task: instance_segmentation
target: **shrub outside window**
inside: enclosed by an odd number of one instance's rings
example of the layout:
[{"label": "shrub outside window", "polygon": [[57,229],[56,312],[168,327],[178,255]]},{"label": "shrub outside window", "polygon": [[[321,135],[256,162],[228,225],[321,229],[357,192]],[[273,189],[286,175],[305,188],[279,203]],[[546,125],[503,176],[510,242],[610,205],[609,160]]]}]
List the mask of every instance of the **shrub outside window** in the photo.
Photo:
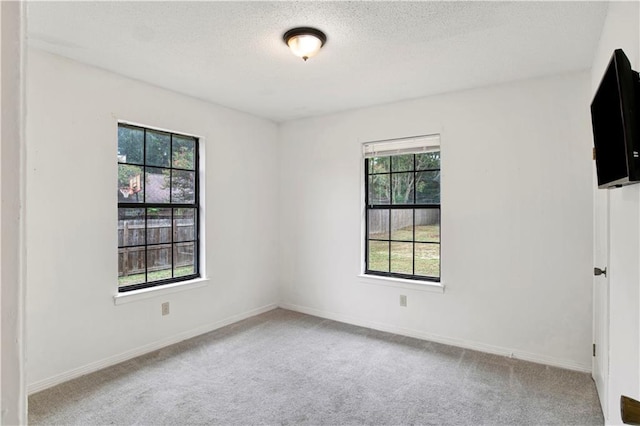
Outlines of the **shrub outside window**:
[{"label": "shrub outside window", "polygon": [[392,140],[364,144],[365,172],[366,235],[365,240],[365,274],[440,282],[440,140],[438,135]]},{"label": "shrub outside window", "polygon": [[182,281],[199,277],[198,255],[199,251],[198,152],[198,138],[121,123],[118,126],[118,290],[122,292]]}]

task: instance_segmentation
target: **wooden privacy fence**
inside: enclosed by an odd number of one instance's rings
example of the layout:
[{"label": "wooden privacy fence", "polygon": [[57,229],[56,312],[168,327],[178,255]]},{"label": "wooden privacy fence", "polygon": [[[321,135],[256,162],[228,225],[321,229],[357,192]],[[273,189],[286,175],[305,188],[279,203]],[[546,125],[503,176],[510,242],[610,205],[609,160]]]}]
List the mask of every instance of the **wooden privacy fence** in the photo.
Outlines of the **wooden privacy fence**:
[{"label": "wooden privacy fence", "polygon": [[[389,227],[389,214],[390,210],[369,210],[369,220],[368,225],[370,234],[386,233]],[[391,232],[411,226],[413,221],[413,214],[414,210],[408,209],[391,210],[392,214],[391,228]],[[415,209],[415,222],[416,226],[433,225],[439,222],[439,209]]]},{"label": "wooden privacy fence", "polygon": [[[118,243],[120,247],[118,250],[119,276],[125,276],[142,273],[146,270],[150,272],[172,268],[172,255],[171,251],[173,246],[173,268],[194,265],[195,226],[193,220],[182,220],[176,219],[171,226],[171,220],[148,220],[146,227],[146,241],[145,237],[145,220],[128,220],[120,223],[118,229]],[[173,228],[173,244],[170,236]],[[145,242],[149,244],[158,244],[145,247]]]}]

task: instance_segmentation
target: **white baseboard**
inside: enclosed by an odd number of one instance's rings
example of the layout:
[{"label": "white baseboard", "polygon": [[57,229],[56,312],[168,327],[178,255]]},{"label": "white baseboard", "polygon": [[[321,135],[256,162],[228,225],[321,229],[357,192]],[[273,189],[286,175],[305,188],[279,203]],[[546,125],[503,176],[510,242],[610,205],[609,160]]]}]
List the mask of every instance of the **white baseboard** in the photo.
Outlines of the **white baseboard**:
[{"label": "white baseboard", "polygon": [[582,372],[591,373],[591,365],[584,365],[570,360],[560,359],[533,353],[460,339],[445,337],[421,331],[362,319],[350,316],[298,305],[286,303],[280,303],[278,307],[306,314],[373,329],[396,334],[449,345],[528,361],[532,362],[565,369]]},{"label": "white baseboard", "polygon": [[34,383],[28,384],[27,391],[29,395],[79,377],[105,368],[142,355],[197,336],[209,332],[245,319],[277,308],[278,304],[270,304],[232,316],[216,322],[177,334],[155,342],[88,364],[68,371]]}]

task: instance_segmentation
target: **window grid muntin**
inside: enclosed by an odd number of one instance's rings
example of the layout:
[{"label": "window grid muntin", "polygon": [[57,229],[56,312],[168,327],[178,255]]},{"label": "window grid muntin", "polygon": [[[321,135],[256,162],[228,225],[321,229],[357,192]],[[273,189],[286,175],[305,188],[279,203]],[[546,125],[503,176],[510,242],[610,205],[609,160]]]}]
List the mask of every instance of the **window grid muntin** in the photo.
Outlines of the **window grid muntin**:
[{"label": "window grid muntin", "polygon": [[[441,278],[441,226],[440,203],[426,203],[416,204],[417,191],[416,184],[416,176],[418,172],[433,171],[441,171],[441,167],[437,168],[418,169],[416,156],[420,154],[413,154],[413,170],[411,171],[414,175],[413,184],[413,204],[393,204],[393,186],[392,175],[406,173],[408,171],[393,171],[393,158],[404,154],[389,156],[389,166],[388,171],[375,173],[371,172],[369,164],[371,158],[365,158],[365,208],[366,212],[365,223],[365,273],[367,274],[415,280],[440,282]],[[418,209],[438,209],[438,237],[440,241],[415,241],[415,232],[416,228],[415,217]],[[415,262],[416,244],[438,244],[438,277],[415,274]],[[391,239],[392,229],[392,210],[412,209],[413,241]],[[391,263],[392,254],[391,247],[392,242],[412,243],[412,274],[407,274],[392,272]],[[369,204],[369,178],[375,175],[389,175],[389,204]],[[371,210],[388,210],[388,239],[370,238],[369,227],[369,214]],[[369,241],[388,242],[388,260],[387,271],[370,270],[370,252]],[[380,156],[372,158],[383,158]]]},{"label": "window grid muntin", "polygon": [[[142,167],[143,195],[143,203],[118,202],[118,210],[125,208],[138,208],[144,210],[145,240],[145,245],[123,246],[118,245],[118,250],[144,247],[145,282],[117,287],[119,292],[125,292],[145,288],[155,287],[167,284],[184,281],[200,277],[200,267],[199,263],[200,249],[200,223],[199,200],[199,139],[195,137],[171,132],[165,132],[134,125],[119,123],[118,127],[133,129],[143,131],[143,164],[123,162],[118,159],[118,163]],[[171,210],[171,243],[148,244],[147,238],[148,222],[148,208],[167,208]],[[169,169],[169,203],[147,203],[146,167],[152,168]],[[149,282],[148,278],[149,272],[149,264],[148,247],[170,244],[170,262],[171,278]],[[168,134],[170,138],[169,151],[169,167],[147,165],[147,130],[154,132]],[[173,191],[173,183],[172,174],[173,170],[180,170],[194,173],[194,203],[172,203]],[[194,213],[195,239],[176,242],[174,235],[174,219],[175,209],[181,208],[193,209]],[[173,142],[174,136],[181,138],[194,140],[193,164],[193,169],[187,169],[173,166]],[[184,275],[179,277],[175,277],[175,271],[174,252],[177,244],[187,244],[192,242],[194,248],[193,259],[193,274]]]}]

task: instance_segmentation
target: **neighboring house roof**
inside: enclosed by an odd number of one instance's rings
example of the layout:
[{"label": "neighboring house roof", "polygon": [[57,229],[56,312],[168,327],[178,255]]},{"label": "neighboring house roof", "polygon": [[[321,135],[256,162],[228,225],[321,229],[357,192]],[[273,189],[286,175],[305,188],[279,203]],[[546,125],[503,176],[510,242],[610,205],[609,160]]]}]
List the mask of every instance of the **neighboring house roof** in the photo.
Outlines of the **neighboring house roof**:
[{"label": "neighboring house roof", "polygon": [[168,177],[162,174],[147,174],[145,181],[144,192],[145,190],[145,197],[147,202],[169,202],[169,190]]},{"label": "neighboring house roof", "polygon": [[[118,198],[119,202],[141,202],[144,200],[150,203],[169,203],[170,198],[168,176],[167,174],[154,174],[148,173],[143,185],[143,191],[136,193],[131,188],[125,187],[118,190]],[[193,188],[194,182],[192,181],[193,173],[187,176],[178,174],[174,176],[173,198],[179,202],[192,202],[194,198]],[[128,191],[129,195],[125,197]]]},{"label": "neighboring house roof", "polygon": [[[165,179],[165,175],[161,174],[148,174],[143,185],[143,189],[147,202],[169,202],[169,186]],[[131,190],[129,196],[126,198],[122,190],[118,190],[118,202],[130,202],[143,201],[143,192],[135,193]],[[123,191],[126,193],[126,186]]]}]

